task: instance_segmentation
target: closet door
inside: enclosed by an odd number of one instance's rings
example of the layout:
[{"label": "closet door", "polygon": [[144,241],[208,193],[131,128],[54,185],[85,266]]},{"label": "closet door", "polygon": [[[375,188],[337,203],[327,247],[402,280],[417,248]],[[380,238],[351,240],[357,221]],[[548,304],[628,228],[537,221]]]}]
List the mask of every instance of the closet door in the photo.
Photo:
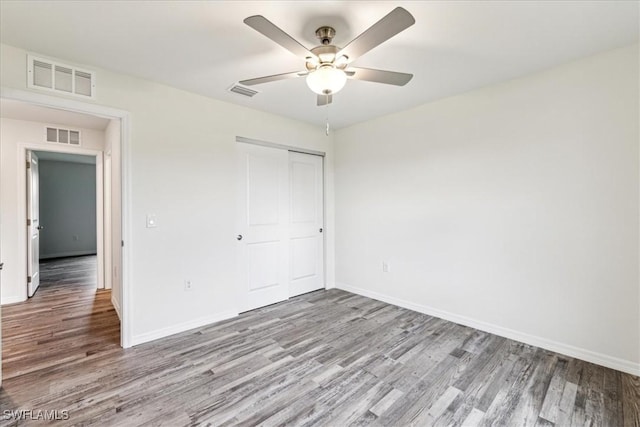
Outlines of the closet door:
[{"label": "closet door", "polygon": [[287,151],[248,144],[239,143],[237,147],[239,152],[239,196],[238,216],[239,223],[237,236],[239,247],[239,271],[241,283],[240,300],[240,311],[246,311],[288,299],[289,293],[288,283],[289,269],[288,231],[289,223],[289,168]]},{"label": "closet door", "polygon": [[319,156],[294,152],[289,152],[289,210],[289,257],[290,263],[289,286],[289,296],[293,296],[324,288],[324,246],[323,165],[323,158]]}]

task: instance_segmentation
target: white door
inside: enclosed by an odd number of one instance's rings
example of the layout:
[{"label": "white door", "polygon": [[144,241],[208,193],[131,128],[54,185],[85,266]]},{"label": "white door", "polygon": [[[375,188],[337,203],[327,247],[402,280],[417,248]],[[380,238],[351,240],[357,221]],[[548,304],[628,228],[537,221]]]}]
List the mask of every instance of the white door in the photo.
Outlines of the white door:
[{"label": "white door", "polygon": [[239,152],[239,200],[238,213],[239,224],[237,237],[239,246],[239,272],[241,280],[240,311],[246,311],[288,299],[288,272],[289,268],[288,249],[289,200],[288,191],[289,181],[288,151],[241,143],[237,145]]},{"label": "white door", "polygon": [[294,152],[289,153],[290,199],[290,216],[289,237],[290,263],[289,296],[294,296],[324,288],[324,246],[323,229],[324,225],[323,210],[323,158],[319,156]]},{"label": "white door", "polygon": [[27,151],[27,202],[28,252],[27,250],[28,263],[27,272],[28,296],[32,297],[36,291],[40,283],[39,268],[39,234],[41,227],[39,221],[39,181],[38,158],[36,154],[31,151]]}]

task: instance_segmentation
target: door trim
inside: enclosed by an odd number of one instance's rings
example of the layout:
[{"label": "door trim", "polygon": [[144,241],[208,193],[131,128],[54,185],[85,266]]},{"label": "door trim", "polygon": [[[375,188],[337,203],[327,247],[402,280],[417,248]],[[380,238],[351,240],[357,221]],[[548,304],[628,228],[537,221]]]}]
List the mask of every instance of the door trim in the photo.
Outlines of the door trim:
[{"label": "door trim", "polygon": [[121,278],[122,282],[121,309],[121,347],[126,348],[131,347],[132,343],[133,318],[132,295],[131,285],[132,269],[131,255],[132,251],[132,233],[131,226],[132,222],[131,175],[131,145],[130,133],[131,125],[130,112],[93,103],[52,96],[14,88],[0,87],[0,98],[10,99],[47,107],[94,115],[111,119],[119,119],[121,123],[120,143],[121,147],[122,201],[121,205],[122,225],[122,233],[123,241],[127,243],[122,247],[122,265]]},{"label": "door trim", "polygon": [[[97,289],[105,289],[105,272],[104,268],[105,256],[104,221],[103,201],[104,189],[103,156],[103,152],[99,150],[65,146],[52,146],[44,144],[32,143],[17,143],[18,167],[18,194],[27,197],[27,171],[25,159],[28,151],[35,151],[54,152],[83,155],[95,157],[96,161],[95,167],[96,179],[96,239],[97,261]],[[18,205],[18,222],[26,225],[28,213],[26,204],[22,204],[23,206]],[[25,227],[18,229],[19,235],[19,241],[27,241],[29,237]],[[24,232],[24,239],[21,237]]]},{"label": "door trim", "polygon": [[105,237],[103,246],[105,255],[104,258],[104,289],[112,289],[113,275],[113,265],[112,260],[113,256],[112,227],[112,205],[111,201],[112,195],[112,166],[111,151],[103,152],[103,170],[104,174],[103,189],[103,198],[104,202],[103,209],[104,214],[103,231]]},{"label": "door trim", "polygon": [[236,136],[236,142],[240,143],[244,143],[262,146],[290,151],[295,152],[320,156],[325,157],[327,153],[320,151],[312,150],[288,145],[244,137],[240,136]]}]

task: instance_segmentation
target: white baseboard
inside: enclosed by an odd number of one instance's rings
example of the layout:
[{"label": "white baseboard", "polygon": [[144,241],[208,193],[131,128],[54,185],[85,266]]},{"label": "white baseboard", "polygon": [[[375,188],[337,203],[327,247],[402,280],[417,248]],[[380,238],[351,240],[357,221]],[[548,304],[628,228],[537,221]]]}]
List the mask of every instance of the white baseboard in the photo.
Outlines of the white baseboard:
[{"label": "white baseboard", "polygon": [[1,301],[1,305],[5,305],[17,303],[26,301],[27,297],[15,296],[3,296]]},{"label": "white baseboard", "polygon": [[640,364],[611,356],[525,333],[482,321],[477,320],[431,307],[400,299],[373,291],[336,282],[336,288],[394,305],[466,326],[548,350],[561,354],[634,375],[640,376]]},{"label": "white baseboard", "polygon": [[239,314],[234,311],[228,311],[208,316],[203,317],[190,321],[156,330],[133,336],[132,341],[132,346],[141,344],[193,329],[231,318],[235,317]]},{"label": "white baseboard", "polygon": [[112,292],[111,298],[111,302],[117,314],[117,315],[121,322],[122,321],[121,312],[120,306],[118,301],[114,298],[113,294]]},{"label": "white baseboard", "polygon": [[71,251],[49,254],[45,254],[38,257],[42,260],[57,258],[70,257],[76,256],[91,255],[95,255],[97,254],[96,250],[83,250],[79,251]]}]

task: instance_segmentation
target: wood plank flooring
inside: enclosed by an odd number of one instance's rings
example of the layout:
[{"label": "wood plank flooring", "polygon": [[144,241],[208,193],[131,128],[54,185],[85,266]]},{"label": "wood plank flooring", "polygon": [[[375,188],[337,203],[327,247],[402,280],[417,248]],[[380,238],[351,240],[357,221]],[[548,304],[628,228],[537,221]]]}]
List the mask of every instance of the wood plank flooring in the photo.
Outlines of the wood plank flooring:
[{"label": "wood plank flooring", "polygon": [[23,303],[9,305],[2,307],[3,376],[5,380],[30,372],[36,373],[51,366],[84,358],[94,353],[109,349],[119,348],[120,338],[120,324],[111,302],[111,293],[107,290],[96,291],[96,256],[84,256],[41,261],[40,267],[41,284],[33,298]]},{"label": "wood plank flooring", "polygon": [[[19,370],[6,380],[0,394],[0,408],[68,410],[70,418],[56,425],[166,425],[170,426],[203,425],[225,426],[236,425],[406,426],[456,425],[533,426],[639,426],[640,378],[339,290],[317,291],[244,314],[236,318],[125,350],[112,345],[86,351],[85,356],[40,363],[38,370]],[[98,324],[117,324],[115,313],[100,302],[96,316]],[[83,310],[75,302],[84,297],[80,289],[77,296],[70,292],[57,303],[72,310]],[[3,332],[14,327],[18,309],[3,310]],[[7,336],[5,358],[11,359],[19,349],[12,340],[27,339],[15,334]],[[69,333],[84,342],[87,330]],[[20,321],[29,322],[26,314]]]}]

